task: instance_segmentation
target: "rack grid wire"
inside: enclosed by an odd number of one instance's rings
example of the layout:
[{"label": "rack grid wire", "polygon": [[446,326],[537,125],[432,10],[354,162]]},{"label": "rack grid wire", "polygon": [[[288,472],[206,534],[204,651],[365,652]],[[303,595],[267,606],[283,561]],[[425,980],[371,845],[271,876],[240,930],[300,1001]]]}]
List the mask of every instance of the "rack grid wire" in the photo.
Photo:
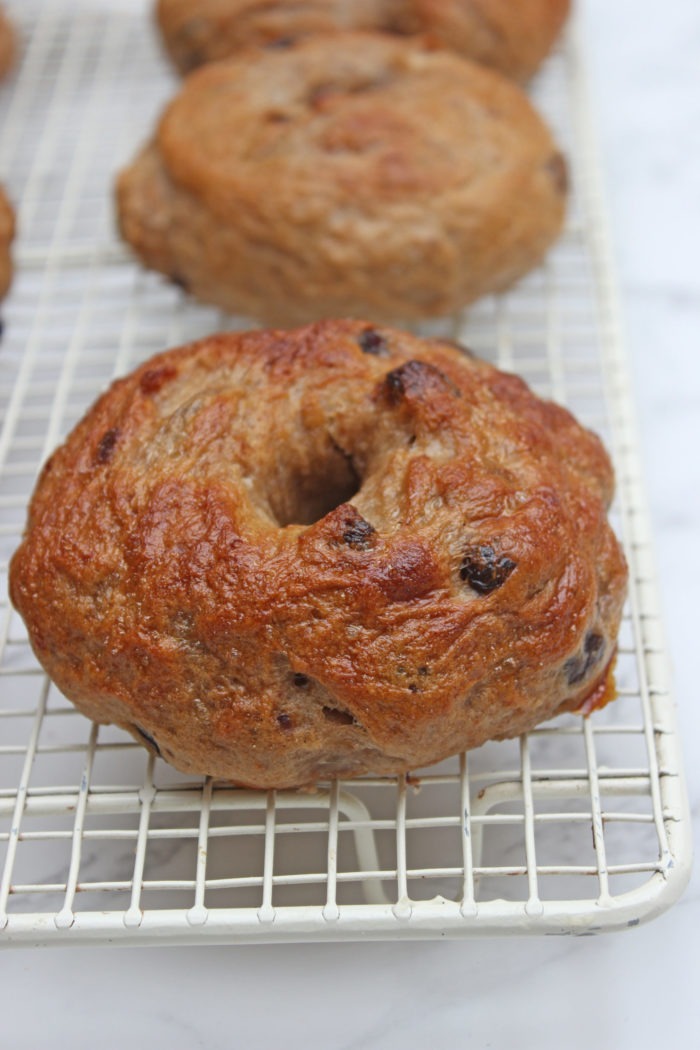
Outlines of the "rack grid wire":
[{"label": "rack grid wire", "polygon": [[0,945],[101,942],[146,944],[443,937],[496,933],[588,933],[637,924],[659,913],[681,894],[689,874],[691,850],[687,807],[636,447],[635,426],[621,339],[578,36],[574,31],[532,86],[535,98],[571,159],[573,191],[566,231],[544,265],[514,289],[438,326],[502,368],[519,372],[540,395],[555,398],[602,435],[613,454],[619,485],[612,520],[625,545],[631,571],[630,592],[620,635],[617,701],[587,718],[566,715],[513,742],[494,743],[406,777],[371,777],[319,786],[315,793],[253,792],[182,776],[113,727],[95,726],[79,715],[40,671],[7,593],[8,564],[24,526],[26,507],[40,464],[110,380],[161,349],[246,322],[198,305],[134,262],[115,236],[111,192],[114,174],[147,135],[175,82],[160,52],[144,0],[37,0],[32,4],[6,4],[23,34],[23,57],[11,81],[0,88],[0,171],[19,212],[15,282],[5,306],[0,361]]}]

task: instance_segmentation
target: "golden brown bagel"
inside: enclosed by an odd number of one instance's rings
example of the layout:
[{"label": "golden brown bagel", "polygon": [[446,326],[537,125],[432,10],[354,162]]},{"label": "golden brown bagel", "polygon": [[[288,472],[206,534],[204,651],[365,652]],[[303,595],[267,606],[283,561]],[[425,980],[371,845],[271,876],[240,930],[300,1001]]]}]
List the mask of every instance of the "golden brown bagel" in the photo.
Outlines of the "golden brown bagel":
[{"label": "golden brown bagel", "polygon": [[175,65],[184,73],[203,63],[228,57],[249,46],[276,46],[305,36],[343,30],[373,30],[403,35],[426,34],[440,46],[520,80],[529,78],[548,54],[565,21],[570,7],[570,0],[349,0],[313,0],[300,4],[280,0],[262,3],[258,0],[159,0],[155,13],[167,49]]},{"label": "golden brown bagel", "polygon": [[375,320],[411,320],[453,313],[484,294],[508,287],[540,261],[560,230],[565,210],[566,166],[549,132],[519,87],[497,74],[445,52],[425,50],[421,45],[375,34],[341,34],[334,38],[312,38],[288,49],[253,53],[196,71],[167,108],[151,143],[119,178],[116,196],[121,232],[143,262],[190,290],[195,297],[268,324],[291,325],[329,316],[368,316]]},{"label": "golden brown bagel", "polygon": [[516,735],[561,712],[592,704],[607,690],[626,583],[625,561],[605,517],[614,481],[601,442],[562,408],[534,397],[524,383],[443,343],[353,321],[328,321],[295,331],[262,331],[217,336],[162,354],[111,386],[45,466],[31,504],[26,535],[10,566],[11,593],[38,658],[62,691],[90,718],[123,726],[181,770],[263,788],[304,786],[325,778],[407,771],[491,739]]}]

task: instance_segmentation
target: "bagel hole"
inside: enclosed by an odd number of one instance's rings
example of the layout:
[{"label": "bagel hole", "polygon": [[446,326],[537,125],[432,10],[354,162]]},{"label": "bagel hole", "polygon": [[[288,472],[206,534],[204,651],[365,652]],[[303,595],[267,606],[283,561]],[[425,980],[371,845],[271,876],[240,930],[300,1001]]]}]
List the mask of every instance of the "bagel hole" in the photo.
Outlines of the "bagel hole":
[{"label": "bagel hole", "polygon": [[350,456],[334,444],[328,456],[318,462],[313,473],[292,472],[271,490],[268,497],[271,510],[280,527],[291,525],[309,526],[322,519],[337,507],[352,500],[359,490],[361,479],[354,467]]}]

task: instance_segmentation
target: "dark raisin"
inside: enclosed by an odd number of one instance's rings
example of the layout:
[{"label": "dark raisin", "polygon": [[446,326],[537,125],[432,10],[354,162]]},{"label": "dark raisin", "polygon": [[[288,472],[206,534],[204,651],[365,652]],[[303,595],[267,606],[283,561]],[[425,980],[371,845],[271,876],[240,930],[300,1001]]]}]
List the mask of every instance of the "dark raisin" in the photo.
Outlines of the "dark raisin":
[{"label": "dark raisin", "polygon": [[100,440],[97,451],[97,459],[99,463],[106,463],[111,459],[120,434],[119,429],[110,429],[104,434]]},{"label": "dark raisin", "polygon": [[425,676],[429,674],[429,668],[426,666],[422,666],[418,668],[418,674],[422,676]]},{"label": "dark raisin", "polygon": [[599,633],[589,632],[584,642],[583,653],[567,660],[564,665],[568,685],[575,685],[583,681],[596,664],[601,660],[605,649],[605,640]]},{"label": "dark raisin", "polygon": [[604,638],[599,634],[593,632],[589,632],[585,640],[584,647],[586,653],[594,657],[594,659],[598,659],[605,644]]},{"label": "dark raisin", "polygon": [[149,395],[159,392],[163,385],[177,375],[177,370],[172,366],[165,366],[155,369],[150,369],[144,372],[141,377],[139,383],[140,388],[143,393]]},{"label": "dark raisin", "polygon": [[154,738],[139,726],[135,724],[133,727],[143,739],[155,752],[159,757],[161,753],[159,746]]},{"label": "dark raisin", "polygon": [[409,683],[409,691],[415,694],[419,691],[419,688],[417,684],[413,683]]},{"label": "dark raisin", "polygon": [[310,680],[307,676],[302,673],[294,673],[293,678],[293,683],[295,687],[301,689],[306,688],[310,685]]},{"label": "dark raisin", "polygon": [[343,541],[354,550],[368,550],[373,544],[374,538],[376,531],[372,525],[358,515],[356,519],[348,523],[343,533]]},{"label": "dark raisin", "polygon": [[388,401],[393,405],[398,405],[406,398],[419,399],[438,391],[451,393],[455,396],[461,396],[460,391],[450,379],[438,368],[426,362],[414,360],[409,360],[386,375],[384,381],[384,387]]},{"label": "dark raisin", "polygon": [[389,347],[386,338],[372,328],[366,328],[359,336],[357,341],[361,349],[364,353],[376,356],[388,356],[389,352]]},{"label": "dark raisin", "polygon": [[406,366],[404,365],[388,373],[385,378],[385,383],[390,402],[393,404],[398,404],[406,393],[407,385],[405,379],[405,374]]},{"label": "dark raisin", "polygon": [[564,667],[568,685],[574,685],[583,680],[585,676],[585,661],[578,657],[573,657],[566,660]]},{"label": "dark raisin", "polygon": [[503,585],[508,577],[516,567],[516,563],[509,558],[504,556],[498,557],[493,547],[489,545],[476,545],[469,548],[465,551],[460,569],[460,578],[469,584],[471,588],[481,594],[487,594]]},{"label": "dark raisin", "polygon": [[328,721],[340,725],[350,725],[355,724],[355,720],[350,712],[340,709],[324,706],[322,709],[323,716]]},{"label": "dark raisin", "polygon": [[282,36],[269,41],[265,45],[266,49],[285,49],[291,47],[296,42],[296,38],[289,36]]},{"label": "dark raisin", "polygon": [[292,719],[288,714],[284,713],[280,713],[277,717],[277,722],[280,727],[285,730],[288,730],[292,728]]},{"label": "dark raisin", "polygon": [[561,153],[556,152],[549,160],[545,166],[558,192],[563,195],[567,193],[569,184],[568,167],[565,158]]}]

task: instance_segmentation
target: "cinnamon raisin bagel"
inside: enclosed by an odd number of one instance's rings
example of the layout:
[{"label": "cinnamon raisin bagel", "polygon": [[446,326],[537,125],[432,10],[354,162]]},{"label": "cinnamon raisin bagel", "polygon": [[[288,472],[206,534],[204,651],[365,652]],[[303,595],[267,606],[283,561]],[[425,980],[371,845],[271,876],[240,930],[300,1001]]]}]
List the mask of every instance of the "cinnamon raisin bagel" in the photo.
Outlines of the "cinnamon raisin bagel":
[{"label": "cinnamon raisin bagel", "polygon": [[539,262],[560,231],[565,211],[566,165],[549,132],[521,89],[499,75],[447,53],[426,50],[419,44],[376,34],[340,34],[333,38],[312,38],[288,49],[254,53],[205,67],[189,77],[162,117],[153,140],[121,175],[116,189],[120,232],[147,266],[164,273],[199,299],[268,324],[289,326],[328,316],[369,316],[376,320],[412,320],[452,313],[485,294],[506,288]]},{"label": "cinnamon raisin bagel", "polygon": [[118,723],[179,769],[261,788],[310,785],[322,778],[404,772],[485,741],[520,734],[559,712],[594,705],[608,687],[626,581],[624,558],[605,517],[614,479],[602,444],[564,409],[536,398],[521,380],[465,355],[452,345],[354,321],[326,321],[298,330],[225,334],[161,354],[109,388],[46,465],[31,502],[27,532],[10,565],[11,597],[25,621],[37,657],[65,695],[93,720]]},{"label": "cinnamon raisin bagel", "polygon": [[278,46],[303,36],[342,30],[373,30],[401,34],[428,34],[437,44],[522,81],[532,75],[550,50],[568,15],[571,0],[351,0],[313,0],[299,5],[280,0],[262,3],[258,0],[159,0],[155,13],[167,49],[176,67],[184,73],[203,63],[224,58],[250,46]]}]

